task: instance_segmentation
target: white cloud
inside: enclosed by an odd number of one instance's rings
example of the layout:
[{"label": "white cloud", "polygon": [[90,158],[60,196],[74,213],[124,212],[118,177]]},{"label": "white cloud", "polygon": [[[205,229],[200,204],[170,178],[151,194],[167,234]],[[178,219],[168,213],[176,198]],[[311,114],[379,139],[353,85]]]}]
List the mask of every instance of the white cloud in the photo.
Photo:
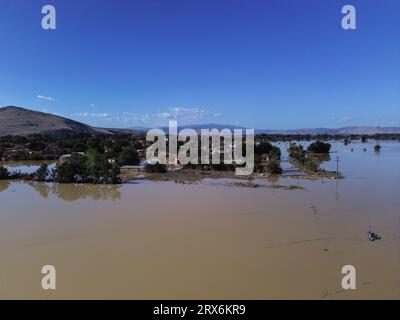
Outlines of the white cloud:
[{"label": "white cloud", "polygon": [[82,112],[72,114],[70,115],[76,118],[81,119],[85,118],[86,120],[91,119],[94,121],[107,121],[116,125],[126,126],[126,127],[138,125],[143,126],[143,125],[150,126],[167,125],[169,120],[176,120],[181,124],[200,123],[221,115],[220,113],[212,113],[209,111],[204,109],[198,108],[171,107],[165,111],[154,113],[147,113],[143,114],[139,113],[123,112],[121,115],[117,115],[106,113]]},{"label": "white cloud", "polygon": [[204,119],[208,116],[210,115],[210,111],[198,108],[187,108],[177,107],[173,107],[168,109],[168,111],[155,114],[156,118],[158,118],[170,120],[178,120],[186,122],[196,122],[200,121]]},{"label": "white cloud", "polygon": [[150,122],[151,118],[152,117],[148,114],[139,114],[127,112],[123,112],[123,114],[121,118],[121,121],[125,124],[138,123],[146,123]]},{"label": "white cloud", "polygon": [[39,94],[37,97],[38,99],[50,101],[54,101],[55,99],[51,97],[47,96],[46,96]]},{"label": "white cloud", "polygon": [[96,105],[92,103],[91,102],[90,107],[92,107],[92,108],[96,107]]},{"label": "white cloud", "polygon": [[84,112],[80,112],[78,113],[72,114],[70,115],[76,117],[93,118],[101,119],[112,120],[116,118],[112,115],[108,113],[98,113]]},{"label": "white cloud", "polygon": [[172,107],[165,111],[151,114],[140,114],[127,112],[123,112],[123,116],[119,119],[125,124],[133,123],[152,124],[166,124],[166,121],[171,120],[175,120],[180,121],[184,123],[192,123],[201,121],[205,119],[211,115],[210,111],[198,108]]}]

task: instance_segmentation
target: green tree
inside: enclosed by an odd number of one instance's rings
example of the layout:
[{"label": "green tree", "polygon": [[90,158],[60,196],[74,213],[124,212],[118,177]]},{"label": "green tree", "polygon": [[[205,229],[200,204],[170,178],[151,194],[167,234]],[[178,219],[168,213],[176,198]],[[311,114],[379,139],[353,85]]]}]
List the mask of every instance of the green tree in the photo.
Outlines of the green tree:
[{"label": "green tree", "polygon": [[88,140],[87,145],[88,149],[94,149],[98,152],[100,153],[104,153],[104,148],[100,139],[101,138],[95,137],[93,137]]},{"label": "green tree", "polygon": [[118,141],[118,145],[124,148],[124,147],[128,147],[130,144],[129,140],[125,139],[122,139]]},{"label": "green tree", "polygon": [[79,141],[75,143],[72,149],[72,152],[84,152],[86,149],[86,144],[81,141]]},{"label": "green tree", "polygon": [[127,147],[129,148],[125,148],[121,153],[119,158],[119,162],[121,166],[128,165],[138,165],[140,162],[140,160],[137,152],[135,148],[133,147]]},{"label": "green tree", "polygon": [[143,149],[143,145],[141,141],[137,140],[134,142],[134,148],[137,150]]},{"label": "green tree", "polygon": [[97,150],[93,149],[89,149],[86,153],[86,159],[85,163],[89,178],[90,177],[95,183],[99,182],[101,178],[106,179],[107,179],[109,171],[110,165],[105,155],[104,154],[100,154]]},{"label": "green tree", "polygon": [[109,180],[110,178],[111,183],[116,184],[121,182],[120,175],[120,166],[116,163],[114,163],[111,168],[110,173]]},{"label": "green tree", "polygon": [[53,177],[56,182],[65,183],[69,183],[76,182],[78,177],[85,178],[87,177],[88,173],[85,162],[86,162],[86,157],[78,155],[72,155],[70,158],[59,164],[55,168],[52,173]]},{"label": "green tree", "polygon": [[114,145],[111,149],[112,154],[115,154],[113,155],[117,156],[122,152],[123,148],[119,145]]},{"label": "green tree", "polygon": [[269,155],[271,159],[280,160],[281,156],[281,151],[279,147],[273,146],[272,145],[271,151],[270,149]]},{"label": "green tree", "polygon": [[260,141],[259,143],[255,145],[255,154],[260,154],[258,155],[265,154],[269,154],[271,150],[274,147],[269,142],[265,141]]}]

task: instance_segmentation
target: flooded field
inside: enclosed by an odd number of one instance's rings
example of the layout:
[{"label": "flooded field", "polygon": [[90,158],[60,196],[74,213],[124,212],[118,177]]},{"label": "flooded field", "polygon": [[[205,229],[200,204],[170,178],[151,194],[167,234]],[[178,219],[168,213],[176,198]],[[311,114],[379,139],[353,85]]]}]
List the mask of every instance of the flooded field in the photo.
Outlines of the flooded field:
[{"label": "flooded field", "polygon": [[50,170],[55,167],[55,162],[53,161],[3,161],[5,162],[0,162],[0,164],[7,168],[10,172],[15,171],[20,171],[21,173],[25,173],[30,174],[35,172],[40,166],[40,165],[44,163],[48,165],[49,170]]},{"label": "flooded field", "polygon": [[[259,180],[269,188],[250,188],[231,186],[221,181],[202,181],[191,184],[179,184],[172,182],[139,181],[119,186],[101,185],[83,185],[0,181],[0,298],[45,299],[259,299],[328,299],[377,298],[400,299],[400,142],[380,142],[382,148],[379,153],[374,152],[374,143],[363,144],[355,143],[345,146],[341,143],[333,143],[330,159],[321,165],[328,170],[336,170],[336,156],[340,157],[339,170],[346,178],[339,180],[314,180],[281,178],[277,181]],[[41,288],[41,267],[48,264],[55,265],[57,272],[57,290],[45,291]],[[342,266],[351,264],[357,270],[357,290],[344,291],[341,287]],[[366,237],[369,229],[381,235],[383,239],[372,242]],[[297,185],[304,189],[286,190],[277,186]],[[284,161],[286,144],[280,143]],[[293,170],[287,161],[283,166],[286,171]]]}]

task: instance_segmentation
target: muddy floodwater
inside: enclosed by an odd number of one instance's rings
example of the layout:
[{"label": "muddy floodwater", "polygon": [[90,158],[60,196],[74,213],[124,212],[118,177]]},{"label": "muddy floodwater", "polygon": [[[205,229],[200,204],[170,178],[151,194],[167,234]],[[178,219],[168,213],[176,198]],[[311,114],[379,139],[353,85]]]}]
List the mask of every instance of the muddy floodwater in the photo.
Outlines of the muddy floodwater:
[{"label": "muddy floodwater", "polygon": [[[346,178],[339,180],[314,180],[281,178],[277,181],[260,180],[266,187],[250,188],[233,186],[223,181],[200,181],[189,185],[170,182],[142,181],[118,186],[61,184],[0,181],[0,298],[45,299],[269,299],[303,299],[400,298],[400,142],[380,142],[382,148],[379,153],[374,152],[374,143],[363,144],[355,143],[345,146],[341,143],[333,143],[330,159],[321,165],[328,170],[336,170],[336,156],[340,157],[339,169]],[[41,288],[41,267],[49,264],[56,267],[56,290],[46,291]],[[353,265],[356,269],[357,290],[344,291],[341,286],[342,277],[341,270],[344,265]],[[371,242],[367,236],[368,229],[378,233],[383,239]],[[289,190],[277,186],[297,185],[304,188]],[[283,163],[285,170],[291,171],[290,163]],[[280,143],[282,150],[286,149],[286,144]]]}]

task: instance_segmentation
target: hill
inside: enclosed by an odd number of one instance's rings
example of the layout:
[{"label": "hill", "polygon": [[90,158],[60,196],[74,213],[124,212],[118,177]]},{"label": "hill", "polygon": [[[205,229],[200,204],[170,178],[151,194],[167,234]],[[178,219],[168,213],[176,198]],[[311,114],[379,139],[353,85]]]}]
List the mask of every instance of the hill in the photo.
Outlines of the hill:
[{"label": "hill", "polygon": [[24,136],[34,134],[63,135],[73,133],[80,134],[84,133],[91,134],[111,134],[111,132],[105,129],[97,128],[69,119],[51,114],[35,111],[13,106],[9,106],[0,108],[0,136],[11,135],[17,135]]}]

